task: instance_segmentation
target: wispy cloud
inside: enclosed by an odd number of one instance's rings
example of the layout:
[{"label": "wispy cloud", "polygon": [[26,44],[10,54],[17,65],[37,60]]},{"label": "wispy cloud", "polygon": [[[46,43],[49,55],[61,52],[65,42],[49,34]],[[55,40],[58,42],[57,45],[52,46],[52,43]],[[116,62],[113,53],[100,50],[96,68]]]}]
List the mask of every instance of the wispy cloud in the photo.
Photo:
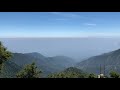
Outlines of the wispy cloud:
[{"label": "wispy cloud", "polygon": [[64,17],[69,18],[82,18],[80,15],[71,13],[67,13],[63,12],[65,13],[61,12],[49,12],[52,14]]},{"label": "wispy cloud", "polygon": [[84,23],[84,25],[89,26],[96,26],[96,24],[94,23]]},{"label": "wispy cloud", "polygon": [[[82,20],[85,20],[86,21],[87,20],[88,22],[99,22],[101,19],[99,19],[98,20],[95,18],[94,17],[91,18],[86,16],[82,16],[82,15],[80,15],[80,13],[78,14],[78,13],[70,13],[70,12],[49,12],[50,14],[57,15],[58,16],[58,19],[55,19],[55,20],[61,20],[62,21],[62,20],[71,20],[71,19],[78,19],[78,20],[82,19]],[[86,25],[86,26],[96,26],[96,24],[95,23],[84,23],[84,25]],[[62,17],[63,19],[61,19]],[[60,18],[60,19],[59,18]]]}]

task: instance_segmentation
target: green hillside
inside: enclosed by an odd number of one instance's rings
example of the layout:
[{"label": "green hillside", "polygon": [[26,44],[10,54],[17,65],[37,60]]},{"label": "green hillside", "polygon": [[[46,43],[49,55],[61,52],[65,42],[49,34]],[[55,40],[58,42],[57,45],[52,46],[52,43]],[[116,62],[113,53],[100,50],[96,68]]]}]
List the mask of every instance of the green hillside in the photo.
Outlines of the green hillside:
[{"label": "green hillside", "polygon": [[100,66],[101,64],[102,72],[103,74],[105,69],[105,73],[107,76],[110,72],[111,71],[113,70],[114,71],[120,72],[120,49],[119,49],[111,52],[96,56],[94,56],[77,64],[76,67],[86,71],[89,72],[95,73],[98,74],[100,73]]}]

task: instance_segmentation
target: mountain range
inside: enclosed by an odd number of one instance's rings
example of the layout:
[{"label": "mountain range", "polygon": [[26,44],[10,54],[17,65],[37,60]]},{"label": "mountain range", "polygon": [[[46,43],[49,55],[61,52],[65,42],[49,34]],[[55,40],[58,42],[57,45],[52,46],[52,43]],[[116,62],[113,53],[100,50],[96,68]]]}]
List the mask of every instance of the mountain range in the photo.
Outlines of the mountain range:
[{"label": "mountain range", "polygon": [[27,64],[32,64],[30,63],[35,62],[39,70],[40,69],[42,72],[42,77],[45,77],[50,74],[62,72],[63,71],[70,67],[74,67],[79,69],[85,72],[90,73],[99,74],[100,72],[100,66],[101,68],[101,73],[104,73],[105,75],[109,75],[110,71],[115,71],[120,72],[120,49],[113,51],[99,55],[91,57],[87,59],[80,62],[76,63],[74,59],[64,56],[60,56],[48,57],[44,56],[41,54],[36,52],[30,53],[13,53],[13,55],[11,59],[5,62],[5,63],[1,72],[0,77],[15,77],[18,72]]},{"label": "mountain range", "polygon": [[15,76],[18,72],[19,71],[27,64],[32,64],[30,63],[35,62],[37,66],[42,72],[43,76],[42,74],[43,77],[48,75],[49,74],[56,72],[57,72],[61,71],[71,66],[74,66],[75,64],[74,60],[68,57],[64,56],[47,57],[46,57],[39,53],[34,52],[32,53],[13,53],[13,54],[12,58],[5,63],[2,71],[1,77],[15,77]]}]

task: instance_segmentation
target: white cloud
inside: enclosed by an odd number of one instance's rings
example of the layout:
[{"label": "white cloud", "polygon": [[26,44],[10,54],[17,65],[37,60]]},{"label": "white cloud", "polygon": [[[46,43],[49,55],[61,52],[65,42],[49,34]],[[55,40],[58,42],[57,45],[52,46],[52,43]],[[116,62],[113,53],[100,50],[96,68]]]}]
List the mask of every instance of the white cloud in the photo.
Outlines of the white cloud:
[{"label": "white cloud", "polygon": [[82,18],[80,15],[67,12],[49,12],[52,14],[62,16],[68,18]]},{"label": "white cloud", "polygon": [[96,26],[96,24],[92,23],[84,23],[84,25],[91,26]]},{"label": "white cloud", "polygon": [[48,13],[55,14],[59,14],[59,12],[50,12]]},{"label": "white cloud", "polygon": [[[90,21],[95,22],[93,21],[97,22],[95,21],[99,22],[103,20],[100,18],[101,19],[92,17],[91,18],[86,16],[81,16],[79,12],[79,14],[75,12],[71,13],[72,12],[49,12],[51,14],[59,16],[57,17],[61,16],[59,17],[64,18],[68,20],[75,19],[81,19],[86,20],[90,22]],[[96,26],[96,24],[92,23],[86,23],[83,25],[92,26]],[[59,18],[58,20],[60,20]],[[57,19],[56,18],[56,20],[57,20]],[[61,20],[62,20],[62,19],[61,18]]]}]

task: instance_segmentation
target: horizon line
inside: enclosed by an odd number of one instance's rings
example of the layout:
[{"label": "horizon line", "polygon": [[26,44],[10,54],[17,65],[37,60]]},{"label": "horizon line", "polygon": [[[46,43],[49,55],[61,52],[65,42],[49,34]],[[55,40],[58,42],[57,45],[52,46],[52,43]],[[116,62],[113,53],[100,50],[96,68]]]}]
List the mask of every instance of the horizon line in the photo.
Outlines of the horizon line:
[{"label": "horizon line", "polygon": [[30,38],[120,38],[120,36],[81,36],[77,37],[78,36],[74,37],[0,37],[0,39],[4,38],[2,39],[7,38],[12,38],[10,39],[14,38],[12,39],[19,38],[17,39],[22,38],[27,38],[25,39]]}]

